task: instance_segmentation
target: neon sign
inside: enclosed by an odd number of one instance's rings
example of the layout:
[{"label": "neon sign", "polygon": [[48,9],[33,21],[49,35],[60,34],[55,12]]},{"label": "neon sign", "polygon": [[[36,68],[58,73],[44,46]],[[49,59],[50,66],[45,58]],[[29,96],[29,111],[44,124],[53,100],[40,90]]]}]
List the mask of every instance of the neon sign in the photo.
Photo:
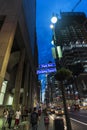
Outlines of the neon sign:
[{"label": "neon sign", "polygon": [[41,68],[45,68],[54,67],[57,65],[54,63],[48,63],[50,64],[45,64],[39,65],[39,69]]},{"label": "neon sign", "polygon": [[56,68],[48,68],[50,69],[45,69],[37,70],[37,74],[41,74],[48,73],[56,72]]},{"label": "neon sign", "polygon": [[50,64],[45,64],[39,65],[38,69],[36,73],[39,74],[49,73],[56,72],[56,64],[54,63],[48,63]]}]

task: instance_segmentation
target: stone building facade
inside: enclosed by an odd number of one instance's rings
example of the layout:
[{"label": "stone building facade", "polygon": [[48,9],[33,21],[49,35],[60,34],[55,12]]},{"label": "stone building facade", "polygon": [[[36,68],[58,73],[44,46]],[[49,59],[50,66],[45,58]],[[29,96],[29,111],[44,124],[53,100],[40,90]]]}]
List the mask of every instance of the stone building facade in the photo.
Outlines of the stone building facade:
[{"label": "stone building facade", "polygon": [[[35,7],[36,9],[35,0],[33,0],[34,4],[32,10],[29,6],[29,12],[30,17],[32,15],[32,20],[28,21],[28,24],[27,21],[25,7],[27,6],[23,3],[27,1],[26,0],[22,1],[23,0],[0,0],[0,93],[1,99],[2,99],[0,103],[2,105],[11,105],[13,104],[14,109],[18,108],[18,106],[23,105],[28,107],[32,107],[36,104],[38,99],[37,92],[37,80],[36,69],[38,62],[38,53],[36,39],[36,21],[35,23],[36,16]],[[29,31],[29,26],[31,26],[30,30]],[[32,13],[32,11],[33,12],[33,16]],[[33,22],[33,26],[32,24]],[[32,37],[31,35],[32,33]]]}]

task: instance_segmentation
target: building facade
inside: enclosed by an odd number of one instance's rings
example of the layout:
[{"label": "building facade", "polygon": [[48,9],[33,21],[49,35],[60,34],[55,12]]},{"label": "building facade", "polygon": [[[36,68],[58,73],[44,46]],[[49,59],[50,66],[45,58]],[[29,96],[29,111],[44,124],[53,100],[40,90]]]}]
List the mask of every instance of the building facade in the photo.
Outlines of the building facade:
[{"label": "building facade", "polygon": [[[84,93],[87,94],[87,84],[85,78],[86,80],[87,74],[86,75],[87,71],[87,20],[86,15],[82,12],[61,12],[61,19],[58,20],[58,22],[55,27],[56,42],[56,46],[61,46],[62,52],[62,60],[58,63],[61,64],[62,62],[62,66],[63,66],[70,69],[73,72],[74,78],[73,82],[75,87],[75,92],[78,91],[79,91],[81,96],[84,96]],[[84,87],[84,91],[83,89]]]},{"label": "building facade", "polygon": [[[36,40],[36,7],[35,0],[33,0],[28,3],[25,3],[28,1],[24,0],[25,1],[19,0],[1,0],[0,3],[0,50],[0,89],[1,93],[0,94],[1,98],[0,99],[2,99],[0,103],[2,105],[13,105],[14,109],[17,109],[17,107],[23,105],[28,107],[32,107],[36,104],[38,99],[37,92],[37,81],[36,68],[38,64],[38,52]],[[27,20],[27,13],[25,9],[27,5],[29,16],[33,17],[31,18],[33,19]],[[33,8],[30,8],[30,4],[33,4]]]}]

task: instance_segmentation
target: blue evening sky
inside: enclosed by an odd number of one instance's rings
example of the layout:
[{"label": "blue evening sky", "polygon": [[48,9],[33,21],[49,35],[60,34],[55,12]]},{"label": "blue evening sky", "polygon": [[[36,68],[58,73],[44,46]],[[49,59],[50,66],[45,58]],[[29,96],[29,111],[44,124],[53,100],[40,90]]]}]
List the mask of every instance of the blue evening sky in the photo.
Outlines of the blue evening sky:
[{"label": "blue evening sky", "polygon": [[[52,55],[51,49],[52,45],[51,44],[52,34],[52,30],[50,28],[51,21],[50,20],[52,16],[53,12],[54,14],[58,14],[58,17],[60,17],[60,11],[64,12],[68,12],[72,11],[72,10],[79,0],[37,0],[37,4],[36,5],[37,9],[35,10],[37,10],[36,14],[37,30],[37,36],[38,48],[38,52],[39,64],[46,64],[50,61],[54,62]],[[87,0],[81,0],[81,1],[74,11],[75,12],[85,12],[86,16],[87,14]],[[39,76],[40,81],[41,79],[42,85],[42,97],[44,101],[44,93],[46,86],[46,74],[42,74],[40,75]]]},{"label": "blue evening sky", "polygon": [[[39,58],[38,56],[39,60],[39,64],[46,64],[50,61],[54,62],[53,58],[52,57],[51,46],[52,48],[51,42],[52,34],[52,30],[50,28],[50,22],[51,24],[50,20],[52,16],[53,13],[58,14],[58,18],[60,15],[60,11],[66,12],[71,11],[76,4],[79,0],[37,0],[36,7],[37,7],[36,9],[37,11],[36,16],[37,20],[36,18],[37,24],[37,36],[38,48]],[[81,0],[81,1],[74,11],[74,12],[78,11],[83,12],[87,15],[87,0]]]}]

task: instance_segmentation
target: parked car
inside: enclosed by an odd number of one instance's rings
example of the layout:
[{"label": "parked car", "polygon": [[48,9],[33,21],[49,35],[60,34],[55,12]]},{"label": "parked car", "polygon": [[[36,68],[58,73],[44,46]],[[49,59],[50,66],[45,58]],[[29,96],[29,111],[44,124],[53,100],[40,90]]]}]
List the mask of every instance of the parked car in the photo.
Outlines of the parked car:
[{"label": "parked car", "polygon": [[58,115],[64,115],[64,109],[60,107],[55,109],[55,114]]}]

